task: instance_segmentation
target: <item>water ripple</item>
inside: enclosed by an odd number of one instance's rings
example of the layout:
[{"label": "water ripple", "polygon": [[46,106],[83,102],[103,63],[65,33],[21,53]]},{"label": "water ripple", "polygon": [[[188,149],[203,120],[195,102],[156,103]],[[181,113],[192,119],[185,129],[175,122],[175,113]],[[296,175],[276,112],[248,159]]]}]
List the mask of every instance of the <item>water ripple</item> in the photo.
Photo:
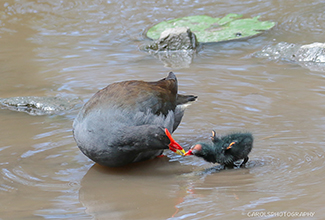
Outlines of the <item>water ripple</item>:
[{"label": "water ripple", "polygon": [[[4,84],[12,77],[14,83],[9,85],[8,94],[15,92],[23,94],[30,89],[39,93],[70,93],[87,100],[99,89],[112,82],[130,79],[154,80],[164,77],[169,70],[158,60],[139,50],[139,45],[145,40],[144,33],[151,26],[164,20],[191,15],[204,14],[221,17],[228,13],[242,13],[246,17],[261,16],[261,20],[270,20],[278,23],[275,28],[258,37],[245,41],[205,45],[189,68],[177,70],[180,92],[198,94],[199,100],[186,111],[183,121],[173,136],[187,149],[197,141],[208,140],[212,128],[222,135],[235,130],[249,130],[254,134],[255,140],[248,167],[244,169],[221,170],[199,158],[179,156],[166,151],[168,157],[133,165],[129,168],[113,169],[98,168],[78,150],[71,133],[71,124],[77,113],[73,112],[66,117],[33,117],[2,111],[0,115],[1,133],[0,193],[4,196],[6,203],[1,204],[1,216],[18,219],[31,218],[88,219],[104,217],[102,219],[131,218],[147,219],[153,216],[157,219],[243,219],[247,211],[287,209],[297,209],[312,211],[325,201],[318,193],[323,191],[325,147],[323,132],[325,123],[323,98],[325,93],[322,85],[324,76],[311,73],[297,66],[281,63],[269,62],[249,56],[272,42],[282,41],[303,44],[310,41],[323,41],[324,14],[325,8],[323,1],[258,1],[252,0],[204,1],[111,1],[101,0],[85,1],[35,1],[23,0],[4,3],[0,16],[1,44],[11,43],[2,53],[3,66],[10,60],[13,66],[4,67]],[[33,81],[39,78],[45,81],[46,86]],[[320,216],[325,212],[318,208]],[[24,63],[31,65],[26,69]]]}]

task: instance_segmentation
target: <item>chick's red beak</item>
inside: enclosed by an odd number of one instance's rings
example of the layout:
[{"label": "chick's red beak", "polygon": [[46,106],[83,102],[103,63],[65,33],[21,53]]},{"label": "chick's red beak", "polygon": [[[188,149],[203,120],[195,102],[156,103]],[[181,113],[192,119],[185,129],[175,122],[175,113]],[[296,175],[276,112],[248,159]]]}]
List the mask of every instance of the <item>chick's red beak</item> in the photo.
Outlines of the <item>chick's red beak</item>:
[{"label": "chick's red beak", "polygon": [[178,154],[183,156],[185,154],[185,150],[173,139],[170,133],[167,128],[165,128],[165,132],[170,141],[170,144],[168,145],[170,150]]},{"label": "chick's red beak", "polygon": [[184,155],[185,156],[194,155],[194,152],[200,152],[202,149],[202,145],[200,144],[196,144],[188,150]]}]

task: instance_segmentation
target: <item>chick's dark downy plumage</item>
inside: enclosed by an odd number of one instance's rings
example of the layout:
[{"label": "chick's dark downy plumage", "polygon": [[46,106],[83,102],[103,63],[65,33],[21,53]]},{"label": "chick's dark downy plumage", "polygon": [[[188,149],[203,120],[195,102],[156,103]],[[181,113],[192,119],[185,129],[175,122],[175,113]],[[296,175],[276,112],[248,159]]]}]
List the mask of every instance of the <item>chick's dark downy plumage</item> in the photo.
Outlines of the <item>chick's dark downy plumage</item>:
[{"label": "chick's dark downy plumage", "polygon": [[247,132],[245,133],[239,133],[239,132],[226,135],[221,137],[217,137],[215,132],[212,131],[211,143],[201,142],[194,145],[185,155],[194,155],[202,158],[208,162],[214,163],[218,163],[225,166],[229,167],[233,167],[235,162],[239,160],[243,159],[241,166],[245,165],[249,159],[248,154],[250,153],[253,146],[253,138],[252,134]]}]

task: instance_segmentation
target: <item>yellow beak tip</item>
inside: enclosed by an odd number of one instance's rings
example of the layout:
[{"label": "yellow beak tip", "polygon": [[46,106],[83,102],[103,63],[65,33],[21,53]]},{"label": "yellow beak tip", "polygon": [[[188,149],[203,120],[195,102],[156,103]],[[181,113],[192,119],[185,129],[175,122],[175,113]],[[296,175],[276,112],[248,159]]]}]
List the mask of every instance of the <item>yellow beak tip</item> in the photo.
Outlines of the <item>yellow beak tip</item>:
[{"label": "yellow beak tip", "polygon": [[183,148],[182,150],[178,150],[174,153],[180,154],[178,155],[184,156],[185,152],[185,150]]}]

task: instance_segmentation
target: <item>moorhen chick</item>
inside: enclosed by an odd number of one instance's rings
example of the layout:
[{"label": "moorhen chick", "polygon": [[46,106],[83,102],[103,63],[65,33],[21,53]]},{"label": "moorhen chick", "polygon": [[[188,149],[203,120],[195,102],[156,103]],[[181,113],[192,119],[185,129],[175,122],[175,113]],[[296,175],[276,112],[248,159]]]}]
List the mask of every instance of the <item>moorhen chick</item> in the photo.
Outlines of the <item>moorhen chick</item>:
[{"label": "moorhen chick", "polygon": [[212,143],[205,143],[201,142],[194,145],[189,151],[185,153],[185,156],[194,155],[202,158],[208,162],[218,163],[227,167],[234,167],[236,161],[243,159],[243,161],[240,166],[242,167],[246,164],[249,159],[248,155],[253,147],[253,137],[251,133],[234,133],[226,135],[221,137],[217,137],[215,131],[212,131],[212,135],[211,137]]},{"label": "moorhen chick", "polygon": [[133,80],[114,83],[97,92],[82,108],[73,123],[73,133],[75,141],[82,152],[93,161],[104,166],[117,167],[136,162],[151,159],[162,154],[164,149],[169,149],[179,154],[183,155],[185,152],[182,147],[173,141],[169,131],[172,133],[179,125],[183,116],[185,108],[193,101],[197,100],[197,96],[191,95],[182,95],[178,94],[178,88],[177,79],[174,73],[170,72],[167,77],[157,81],[149,82]]}]

